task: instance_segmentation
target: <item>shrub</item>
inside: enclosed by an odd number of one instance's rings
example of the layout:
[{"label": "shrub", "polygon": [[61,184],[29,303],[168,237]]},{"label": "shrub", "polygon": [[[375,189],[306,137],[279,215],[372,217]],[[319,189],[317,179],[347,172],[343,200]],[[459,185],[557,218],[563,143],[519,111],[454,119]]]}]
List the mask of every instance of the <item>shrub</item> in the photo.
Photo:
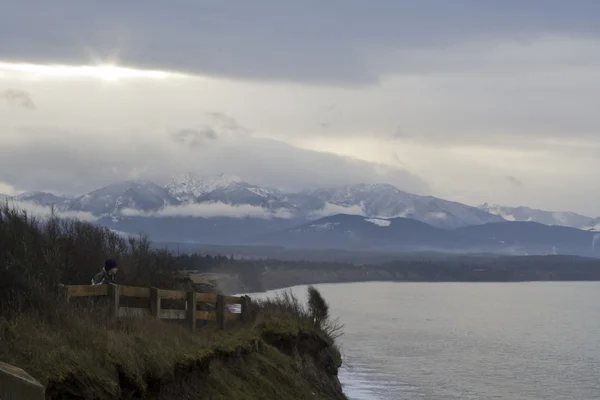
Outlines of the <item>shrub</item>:
[{"label": "shrub", "polygon": [[332,343],[343,334],[343,324],[341,324],[338,318],[332,319],[329,311],[330,309],[328,304],[318,289],[311,285],[308,288],[308,304],[310,317],[314,325],[330,339]]},{"label": "shrub", "polygon": [[312,321],[316,326],[320,328],[324,322],[328,320],[329,316],[329,305],[322,296],[318,289],[317,289],[312,285],[308,287],[308,309],[310,317]]},{"label": "shrub", "polygon": [[338,319],[332,319],[329,313],[329,306],[319,291],[319,290],[312,286],[308,286],[308,301],[305,307],[289,289],[282,292],[271,298],[256,302],[255,307],[257,311],[255,318],[262,320],[267,319],[271,321],[275,319],[296,320],[300,325],[305,324],[315,329],[320,332],[332,343],[343,334],[343,326]]},{"label": "shrub", "polygon": [[89,223],[71,219],[59,219],[54,216],[43,219],[32,217],[25,211],[10,207],[6,204],[0,206],[0,315],[9,315],[32,309],[50,312],[57,307],[57,303],[60,299],[59,284],[88,284],[93,276],[102,268],[105,258],[115,258],[119,264],[119,275],[116,280],[122,284],[168,288],[183,288],[190,287],[191,281],[179,275],[175,258],[165,250],[155,250],[151,248],[149,240],[144,236],[126,239],[106,228],[99,227]]}]

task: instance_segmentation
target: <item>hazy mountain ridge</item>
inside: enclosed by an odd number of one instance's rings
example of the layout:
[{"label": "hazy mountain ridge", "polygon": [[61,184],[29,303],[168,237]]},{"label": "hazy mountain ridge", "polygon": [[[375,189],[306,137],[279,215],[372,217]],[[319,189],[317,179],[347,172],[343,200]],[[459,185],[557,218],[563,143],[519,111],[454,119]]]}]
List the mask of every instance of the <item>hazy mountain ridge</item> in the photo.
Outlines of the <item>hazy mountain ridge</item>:
[{"label": "hazy mountain ridge", "polygon": [[61,208],[65,206],[68,202],[72,200],[72,197],[66,196],[58,195],[51,193],[39,191],[33,192],[26,192],[16,196],[12,197],[13,200],[21,202],[32,202],[41,206],[55,206]]},{"label": "hazy mountain ridge", "polygon": [[66,210],[71,211],[87,211],[96,216],[111,215],[118,215],[123,209],[133,209],[143,211],[154,211],[169,205],[177,205],[181,203],[170,194],[166,188],[157,185],[149,181],[124,181],[91,192],[66,203]]},{"label": "hazy mountain ridge", "polygon": [[476,225],[449,230],[435,227],[409,218],[375,219],[349,215],[336,215],[260,236],[253,243],[264,245],[267,244],[284,246],[290,248],[334,248],[350,250],[363,250],[401,252],[414,251],[432,251],[462,253],[479,253],[486,252],[519,255],[538,255],[563,254],[600,257],[600,234],[570,227],[550,226],[534,222],[498,222]]},{"label": "hazy mountain ridge", "polygon": [[486,203],[478,207],[484,211],[499,216],[508,221],[528,221],[541,223],[547,225],[553,225],[566,226],[586,230],[594,229],[600,231],[600,217],[595,218],[583,215],[573,212],[566,212],[542,210],[523,206],[512,207]]},{"label": "hazy mountain ridge", "polygon": [[364,211],[363,215],[378,218],[411,218],[438,227],[447,228],[502,221],[502,218],[474,207],[429,196],[421,196],[405,192],[389,184],[359,184],[339,188],[315,190],[312,194],[323,201],[343,207],[359,207]]},{"label": "hazy mountain ridge", "polygon": [[351,249],[366,248],[377,250],[426,250],[432,247],[441,247],[454,248],[462,244],[470,246],[450,230],[435,227],[414,219],[400,217],[389,219],[366,218],[362,216],[341,214],[326,217],[281,231],[268,234],[256,239],[260,243],[266,243],[291,247],[324,248],[330,247]]}]

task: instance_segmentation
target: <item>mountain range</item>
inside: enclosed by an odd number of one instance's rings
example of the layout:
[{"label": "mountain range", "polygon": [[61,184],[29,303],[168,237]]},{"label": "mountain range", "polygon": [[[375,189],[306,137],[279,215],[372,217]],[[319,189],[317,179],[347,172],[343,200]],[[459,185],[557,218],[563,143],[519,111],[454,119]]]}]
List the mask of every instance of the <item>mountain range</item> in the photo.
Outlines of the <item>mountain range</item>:
[{"label": "mountain range", "polygon": [[291,193],[251,184],[231,175],[199,176],[190,173],[173,178],[166,186],[160,186],[150,181],[123,181],[74,197],[61,196],[44,192],[29,192],[10,198],[16,201],[33,203],[43,206],[53,205],[58,211],[86,212],[98,217],[159,216],[217,217],[222,216],[251,217],[260,214],[264,218],[304,219],[309,220],[338,213],[360,215],[376,218],[392,218],[401,217],[414,219],[441,228],[453,228],[478,224],[504,221],[502,217],[478,208],[429,196],[421,196],[405,192],[389,184],[364,184]]},{"label": "mountain range", "polygon": [[584,255],[600,253],[592,242],[599,239],[600,219],[567,212],[554,212],[521,207],[508,207],[487,204],[475,207],[430,196],[421,196],[405,192],[389,184],[362,184],[289,193],[273,188],[254,185],[232,175],[202,176],[189,173],[174,178],[163,187],[150,181],[123,181],[77,196],[65,196],[44,192],[31,192],[12,197],[0,196],[10,201],[46,207],[51,206],[60,213],[87,213],[99,224],[126,234],[146,233],[155,240],[215,244],[275,244],[289,247],[363,249],[393,251],[438,250],[457,252],[466,251],[485,251],[515,254],[548,254],[554,252]]},{"label": "mountain range", "polygon": [[452,229],[437,228],[422,222],[408,218],[377,219],[350,215],[339,214],[260,236],[254,242],[263,245],[269,244],[289,247],[318,249],[335,248],[349,250],[367,250],[385,252],[400,252],[431,251],[451,253],[498,253],[518,255],[547,254],[563,254],[587,256],[600,256],[600,233],[591,232],[565,226],[549,226],[535,222],[495,222]]},{"label": "mountain range", "polygon": [[510,207],[498,205],[491,205],[486,203],[478,207],[489,213],[500,216],[505,220],[510,221],[529,221],[536,222],[547,225],[552,225],[567,226],[585,230],[593,230],[600,231],[600,217],[594,218],[571,212],[563,212],[540,210],[522,206],[516,207]]}]

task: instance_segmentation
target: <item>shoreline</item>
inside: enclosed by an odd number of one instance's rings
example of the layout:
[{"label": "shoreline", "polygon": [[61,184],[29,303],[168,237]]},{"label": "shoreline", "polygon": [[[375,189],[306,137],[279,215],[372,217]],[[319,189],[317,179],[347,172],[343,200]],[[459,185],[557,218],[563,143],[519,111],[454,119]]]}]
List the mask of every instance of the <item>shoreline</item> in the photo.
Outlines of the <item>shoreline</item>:
[{"label": "shoreline", "polygon": [[299,285],[323,284],[330,283],[391,282],[523,282],[546,281],[600,281],[600,259],[562,256],[509,256],[511,257],[456,258],[435,260],[415,259],[401,259],[383,264],[356,264],[341,262],[318,263],[307,261],[258,260],[245,262],[241,261],[220,264],[189,275],[196,282],[204,282],[208,280],[223,293],[257,293]]},{"label": "shoreline", "polygon": [[311,286],[311,285],[317,287],[320,285],[342,285],[349,284],[372,283],[411,283],[434,284],[463,284],[467,283],[478,284],[490,284],[494,283],[503,284],[515,284],[538,283],[598,283],[600,280],[534,280],[512,281],[480,281],[476,282],[470,281],[382,281],[374,280],[372,281],[333,282],[305,283],[295,284],[288,286],[273,288],[261,291],[254,291],[230,293],[224,293],[228,296],[243,296],[262,295],[273,292]]},{"label": "shoreline", "polygon": [[[428,283],[432,284],[441,283],[472,283],[476,284],[497,283],[523,283],[544,282],[548,283],[555,282],[600,282],[600,279],[533,279],[511,280],[404,280],[382,279],[372,279],[368,280],[316,280],[308,282],[304,281],[300,282],[290,282],[286,284],[263,286],[259,288],[247,288],[250,290],[243,290],[245,286],[242,284],[239,288],[240,290],[225,290],[217,283],[217,288],[227,295],[235,296],[257,294],[261,294],[286,289],[291,289],[297,287],[313,285],[339,285],[344,284],[367,283]],[[233,280],[237,280],[239,278],[233,274],[228,277]],[[229,283],[224,286],[231,286]]]}]

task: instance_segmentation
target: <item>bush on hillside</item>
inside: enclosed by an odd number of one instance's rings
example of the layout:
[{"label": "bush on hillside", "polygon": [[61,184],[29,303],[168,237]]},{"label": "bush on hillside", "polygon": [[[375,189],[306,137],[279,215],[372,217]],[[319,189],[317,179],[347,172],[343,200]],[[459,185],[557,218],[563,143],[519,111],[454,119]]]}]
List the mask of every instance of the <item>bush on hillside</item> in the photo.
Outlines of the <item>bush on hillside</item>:
[{"label": "bush on hillside", "polygon": [[329,306],[321,294],[313,285],[308,287],[308,310],[311,318],[313,322],[317,327],[321,327],[324,322],[328,320],[329,316]]},{"label": "bush on hillside", "polygon": [[323,332],[334,341],[342,335],[343,326],[338,319],[332,319],[329,311],[330,309],[329,305],[318,289],[311,285],[308,288],[308,305],[310,317],[316,327]]},{"label": "bush on hillside", "polygon": [[308,287],[308,301],[306,306],[300,302],[298,298],[289,290],[284,291],[271,298],[268,298],[257,302],[258,313],[257,318],[263,318],[272,319],[293,317],[294,320],[316,329],[329,339],[332,344],[342,335],[343,330],[343,326],[338,319],[332,319],[329,313],[329,306],[318,289],[312,286]]},{"label": "bush on hillside", "polygon": [[25,211],[10,207],[6,204],[0,206],[0,315],[7,315],[29,309],[50,310],[55,307],[60,294],[60,284],[88,284],[93,276],[100,271],[106,258],[115,258],[120,266],[117,281],[121,284],[167,288],[182,288],[190,285],[190,281],[178,274],[175,258],[168,251],[151,249],[149,240],[143,236],[125,239],[107,228],[98,227],[90,223],[71,219],[60,219],[54,216],[43,219],[32,217]]}]

